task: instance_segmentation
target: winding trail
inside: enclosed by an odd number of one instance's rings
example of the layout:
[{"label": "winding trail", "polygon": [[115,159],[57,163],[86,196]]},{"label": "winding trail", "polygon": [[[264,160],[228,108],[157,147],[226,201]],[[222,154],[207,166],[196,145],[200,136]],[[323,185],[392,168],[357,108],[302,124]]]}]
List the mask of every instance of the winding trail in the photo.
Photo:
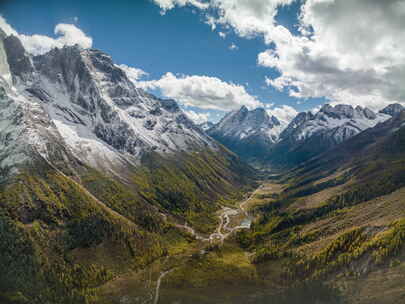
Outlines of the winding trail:
[{"label": "winding trail", "polygon": [[167,271],[161,273],[157,281],[155,293],[155,295],[154,299],[153,304],[158,304],[160,295],[160,291],[161,283],[165,276],[167,275],[174,270],[174,268]]},{"label": "winding trail", "polygon": [[[234,231],[242,229],[246,229],[250,228],[250,225],[244,225],[242,224],[232,228],[228,227],[231,221],[229,216],[235,216],[241,213],[245,215],[245,219],[249,219],[250,217],[245,207],[256,194],[260,190],[262,189],[263,185],[261,185],[254,191],[250,194],[248,198],[240,203],[238,209],[233,209],[228,207],[224,207],[219,215],[220,222],[216,230],[209,237],[205,237],[197,233],[193,228],[189,226],[185,223],[184,225],[178,224],[174,225],[177,227],[183,229],[187,231],[198,240],[206,242],[212,242],[218,239],[222,245],[224,240],[231,235]],[[228,232],[222,232],[226,230]]]},{"label": "winding trail", "polygon": [[[243,219],[241,225],[231,228],[227,228],[231,221],[229,216],[235,216],[241,213],[245,215],[245,219],[251,219],[245,207],[263,186],[261,184],[257,189],[250,194],[249,197],[240,203],[238,209],[234,209],[226,207],[224,207],[222,212],[219,217],[220,217],[220,223],[217,230],[217,233],[212,234],[210,237],[211,240],[213,235],[215,235],[219,238],[222,245],[226,238],[230,236],[233,232],[242,229],[249,229],[251,224],[245,225],[243,223]],[[229,231],[223,233],[222,231]]]},{"label": "winding trail", "polygon": [[264,187],[264,185],[260,185],[247,199],[240,204],[239,209],[243,211],[241,212],[245,212],[243,213],[248,216],[248,214],[246,210],[245,211],[245,206],[257,193],[259,191]]},{"label": "winding trail", "polygon": [[[250,225],[243,225],[243,219],[242,224],[232,228],[227,227],[231,221],[230,216],[236,216],[240,214],[245,215],[245,219],[250,217],[245,207],[256,194],[260,190],[262,189],[263,185],[261,185],[254,191],[250,194],[248,198],[240,203],[237,209],[233,209],[228,207],[224,207],[219,215],[220,222],[216,230],[209,237],[205,237],[199,234],[191,227],[186,223],[182,225],[180,224],[175,224],[176,227],[186,230],[188,232],[198,240],[205,242],[212,242],[218,239],[222,245],[227,237],[229,237],[234,231],[242,229],[246,229],[250,228]],[[162,272],[159,277],[156,284],[155,295],[153,302],[153,304],[158,304],[160,295],[160,289],[162,281],[168,274],[175,270],[173,267],[172,269]],[[167,221],[167,216],[162,213],[162,215]]]}]

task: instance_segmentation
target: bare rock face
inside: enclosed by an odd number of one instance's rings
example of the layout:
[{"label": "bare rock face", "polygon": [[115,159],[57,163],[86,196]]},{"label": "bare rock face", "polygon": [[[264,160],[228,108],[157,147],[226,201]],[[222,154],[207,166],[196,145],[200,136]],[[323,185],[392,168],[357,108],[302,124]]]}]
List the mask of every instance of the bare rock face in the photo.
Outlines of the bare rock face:
[{"label": "bare rock face", "polygon": [[[367,108],[342,104],[335,105],[325,104],[316,113],[308,112],[299,113],[288,125],[284,125],[274,116],[270,117],[265,110],[260,108],[250,111],[244,106],[238,111],[232,112],[227,115],[217,124],[208,129],[207,133],[241,156],[251,159],[257,159],[274,164],[289,162],[288,158],[291,158],[293,163],[298,163],[341,143],[365,130],[374,126],[390,118],[389,109],[384,112],[376,113]],[[396,106],[390,112],[399,111]]]},{"label": "bare rock face", "polygon": [[280,134],[284,127],[275,116],[269,116],[263,108],[259,108],[249,111],[247,107],[243,106],[238,111],[230,112],[217,124],[208,129],[207,133],[211,136],[216,139],[235,152],[246,158],[260,158],[268,151],[269,147],[277,142]]},{"label": "bare rock face", "polygon": [[391,118],[391,116],[384,112],[376,113],[369,109],[358,106],[354,108],[353,106],[342,104],[334,106],[326,104],[317,113],[305,112],[299,113],[296,117],[281,134],[279,142],[273,146],[268,155],[269,162],[277,166],[293,166],[298,164],[324,152],[333,147],[374,126]]},{"label": "bare rock face", "polygon": [[400,104],[396,103],[397,104],[393,104],[389,105],[380,111],[380,113],[386,114],[392,116],[396,116],[402,112],[404,109],[405,111],[405,107]]},{"label": "bare rock face", "polygon": [[338,143],[342,142],[368,128],[372,127],[381,122],[387,120],[390,116],[380,113],[375,113],[369,109],[358,106],[355,108],[350,105],[346,105],[342,104],[334,106],[326,104],[316,113],[304,112],[297,115],[297,116],[280,136],[281,140],[291,138],[296,141],[300,141],[305,140],[313,136],[318,136],[322,135],[332,142]]},{"label": "bare rock face", "polygon": [[[37,56],[27,54],[18,38],[14,36],[7,36],[3,32],[0,36],[0,86],[2,90],[0,141],[6,149],[1,149],[0,167],[7,167],[9,171],[21,163],[26,163],[30,156],[26,151],[28,147],[34,147],[41,157],[51,159],[50,152],[56,154],[54,142],[58,143],[64,151],[87,165],[112,171],[119,166],[124,167],[129,163],[136,164],[144,153],[152,151],[164,154],[179,151],[191,151],[202,147],[217,150],[217,144],[186,117],[175,101],[160,99],[137,88],[128,78],[125,72],[115,65],[111,57],[101,51],[71,46],[56,48],[45,54]],[[18,137],[21,148],[13,146]],[[18,152],[12,155],[12,151],[21,151],[20,158]]]},{"label": "bare rock face", "polygon": [[9,36],[4,39],[4,46],[7,56],[7,61],[9,65],[11,74],[13,75],[14,79],[17,77],[23,81],[28,81],[32,75],[33,71],[34,71],[30,59],[26,53],[24,48],[20,40],[15,36]]}]

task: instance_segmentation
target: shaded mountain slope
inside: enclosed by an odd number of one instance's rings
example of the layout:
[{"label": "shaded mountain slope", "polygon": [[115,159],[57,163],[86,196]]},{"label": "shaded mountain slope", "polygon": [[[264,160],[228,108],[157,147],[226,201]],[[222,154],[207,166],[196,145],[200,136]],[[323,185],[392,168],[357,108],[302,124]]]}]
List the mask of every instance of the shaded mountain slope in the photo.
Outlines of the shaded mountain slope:
[{"label": "shaded mountain slope", "polygon": [[[325,105],[315,114],[303,112],[299,114],[289,125],[280,136],[279,142],[268,152],[267,161],[275,167],[290,168],[319,155],[365,130],[385,121],[392,116],[383,112],[377,114],[367,108],[358,107],[354,108],[349,105],[337,105],[333,107],[329,105]],[[387,113],[392,113],[388,110]]]},{"label": "shaded mountain slope", "polygon": [[259,159],[263,157],[274,143],[278,141],[279,135],[285,126],[274,116],[269,116],[263,108],[259,108],[249,111],[245,106],[240,109],[229,113],[217,124],[206,131],[210,136],[217,140],[228,148],[242,157],[249,160]]},{"label": "shaded mountain slope", "polygon": [[324,154],[302,165],[290,173],[283,182],[283,190],[278,193],[263,193],[260,204],[255,211],[258,217],[251,231],[241,232],[238,237],[242,246],[255,252],[253,260],[263,272],[263,279],[282,282],[281,286],[293,284],[305,280],[321,280],[341,291],[349,303],[397,303],[402,301],[405,293],[403,271],[405,256],[405,202],[404,198],[405,184],[405,111],[389,120],[357,135]]},{"label": "shaded mountain slope", "polygon": [[203,232],[211,231],[216,224],[215,213],[223,202],[231,202],[242,195],[251,185],[255,172],[237,157],[214,141],[190,121],[174,101],[159,99],[136,88],[106,54],[96,50],[85,50],[75,46],[52,50],[46,54],[34,57],[26,53],[17,37],[0,34],[0,200],[0,260],[3,267],[0,276],[0,293],[6,301],[21,303],[90,303],[97,299],[97,287],[125,272],[140,269],[166,254],[178,242],[187,242],[189,236],[174,226],[176,222],[186,223]]}]

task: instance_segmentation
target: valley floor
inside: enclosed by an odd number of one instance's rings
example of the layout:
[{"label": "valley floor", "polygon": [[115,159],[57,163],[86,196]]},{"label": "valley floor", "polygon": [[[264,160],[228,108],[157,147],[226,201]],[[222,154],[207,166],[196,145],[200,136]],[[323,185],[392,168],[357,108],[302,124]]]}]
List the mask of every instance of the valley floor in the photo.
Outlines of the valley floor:
[{"label": "valley floor", "polygon": [[[250,264],[249,257],[251,253],[245,252],[231,239],[238,231],[250,228],[253,217],[247,212],[257,201],[257,196],[265,190],[268,185],[262,184],[255,190],[246,196],[246,198],[232,206],[224,206],[217,212],[218,220],[218,225],[214,232],[208,235],[203,235],[187,224],[176,224],[175,226],[190,235],[190,239],[187,243],[176,244],[169,255],[155,262],[146,269],[133,273],[129,273],[110,282],[101,288],[104,300],[100,303],[174,303],[177,296],[182,304],[193,292],[194,287],[184,289],[178,296],[176,290],[171,288],[171,282],[176,280],[176,272],[199,271],[192,268],[188,269],[184,267],[196,259],[205,259],[214,252],[221,252],[222,270],[227,270],[227,266],[234,267],[245,267],[253,272],[253,268]],[[207,269],[206,276],[210,277],[210,272],[217,269]],[[209,287],[205,292],[211,292]],[[173,300],[167,300],[173,296]],[[202,283],[207,284],[208,280]]]},{"label": "valley floor", "polygon": [[[274,218],[264,218],[263,214],[271,204],[276,203],[288,190],[289,184],[279,184],[271,182],[262,182],[259,187],[235,207],[225,206],[218,213],[219,223],[215,231],[209,235],[201,235],[188,225],[178,224],[190,237],[173,243],[167,256],[155,262],[145,269],[122,276],[107,284],[101,288],[102,299],[99,304],[116,303],[260,303],[288,304],[303,303],[330,303],[382,304],[401,303],[405,298],[405,256],[402,250],[392,259],[376,264],[371,261],[371,256],[378,252],[371,250],[370,254],[358,259],[351,256],[354,250],[361,250],[364,244],[389,233],[391,227],[405,217],[405,187],[387,195],[312,219],[304,223],[293,224],[285,229],[274,230]],[[343,190],[340,184],[300,198],[288,201],[283,213],[291,216],[300,212],[322,206],[324,201]],[[314,267],[317,274],[310,272],[303,274],[296,272],[299,277],[293,277],[291,271],[298,271],[296,266],[314,260],[318,261]],[[328,260],[317,258],[332,248],[337,249]],[[346,245],[338,245],[345,241],[349,233],[350,239]],[[348,261],[339,265],[342,258]],[[360,236],[351,236],[358,232]],[[271,253],[272,248],[278,253]]]}]

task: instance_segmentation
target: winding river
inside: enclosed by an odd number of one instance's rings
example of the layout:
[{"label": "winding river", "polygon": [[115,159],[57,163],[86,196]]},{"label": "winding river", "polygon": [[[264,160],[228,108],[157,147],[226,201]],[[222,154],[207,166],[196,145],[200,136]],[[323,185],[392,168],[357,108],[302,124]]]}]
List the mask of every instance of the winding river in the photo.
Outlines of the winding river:
[{"label": "winding river", "polygon": [[[246,210],[246,206],[250,201],[263,186],[259,186],[255,191],[250,194],[248,198],[244,200],[239,204],[238,208],[223,207],[221,211],[218,216],[220,221],[217,228],[214,233],[213,233],[207,237],[205,237],[199,234],[191,227],[187,225],[187,222],[183,225],[177,224],[176,227],[186,230],[188,232],[198,240],[212,243],[218,241],[223,244],[226,239],[234,232],[238,230],[245,229],[249,229],[253,220],[253,217],[249,215],[248,211]],[[175,270],[173,267],[172,269],[162,272],[159,277],[156,284],[155,295],[153,303],[158,304],[159,300],[160,293],[160,289],[162,281],[166,275]],[[240,221],[239,225],[232,227],[228,227],[231,222],[231,217],[239,216],[240,215],[244,215]]]}]

